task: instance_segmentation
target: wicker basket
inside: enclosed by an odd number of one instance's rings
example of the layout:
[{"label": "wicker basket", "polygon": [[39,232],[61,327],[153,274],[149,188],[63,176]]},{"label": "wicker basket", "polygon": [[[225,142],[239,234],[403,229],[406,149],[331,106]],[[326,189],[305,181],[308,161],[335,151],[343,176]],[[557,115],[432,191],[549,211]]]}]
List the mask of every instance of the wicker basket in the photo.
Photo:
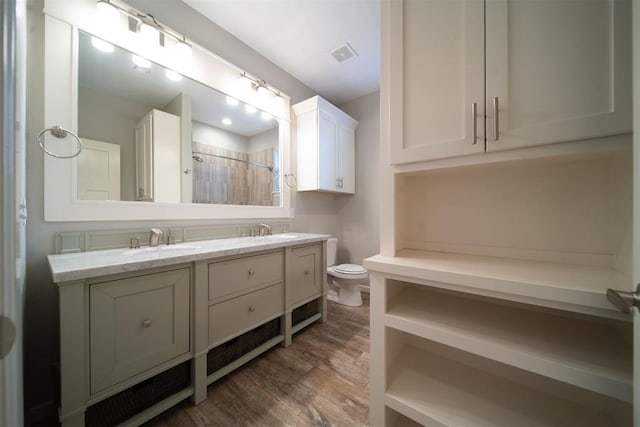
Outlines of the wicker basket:
[{"label": "wicker basket", "polygon": [[217,346],[209,351],[207,357],[207,374],[209,375],[222,368],[247,353],[263,344],[281,333],[280,318],[276,318],[235,338]]},{"label": "wicker basket", "polygon": [[185,362],[179,365],[137,384],[89,407],[85,413],[85,424],[89,426],[112,426],[122,422],[160,401],[188,387],[190,383],[190,362]]},{"label": "wicker basket", "polygon": [[292,311],[292,325],[294,326],[303,321],[318,313],[319,309],[318,305],[320,300],[313,300],[297,308]]}]

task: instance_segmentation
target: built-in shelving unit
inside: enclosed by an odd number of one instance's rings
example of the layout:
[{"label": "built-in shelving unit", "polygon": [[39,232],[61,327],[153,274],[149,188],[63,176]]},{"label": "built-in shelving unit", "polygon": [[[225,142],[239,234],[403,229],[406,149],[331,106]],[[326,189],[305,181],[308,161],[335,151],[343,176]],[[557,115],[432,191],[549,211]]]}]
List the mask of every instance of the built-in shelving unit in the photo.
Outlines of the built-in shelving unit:
[{"label": "built-in shelving unit", "polygon": [[[605,411],[602,406],[593,406],[543,391],[536,387],[510,379],[508,371],[502,371],[500,375],[477,367],[488,362],[462,354],[454,355],[449,349],[434,343],[413,343],[409,336],[406,344],[401,347],[388,373],[388,386],[384,397],[385,405],[422,425],[498,425],[505,426],[528,425],[553,425],[574,426],[597,425],[618,425],[626,419]],[[514,371],[514,377],[518,378],[518,373]]]}]

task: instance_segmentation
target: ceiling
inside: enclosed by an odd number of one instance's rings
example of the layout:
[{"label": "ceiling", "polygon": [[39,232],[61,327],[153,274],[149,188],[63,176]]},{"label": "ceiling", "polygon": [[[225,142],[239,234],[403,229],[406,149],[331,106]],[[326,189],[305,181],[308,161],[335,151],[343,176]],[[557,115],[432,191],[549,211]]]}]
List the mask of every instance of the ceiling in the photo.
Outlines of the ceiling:
[{"label": "ceiling", "polygon": [[[322,96],[335,104],[340,104],[379,90],[380,70],[380,0],[181,0],[261,54]],[[357,54],[354,58],[342,63],[337,62],[331,53],[348,43]]]}]

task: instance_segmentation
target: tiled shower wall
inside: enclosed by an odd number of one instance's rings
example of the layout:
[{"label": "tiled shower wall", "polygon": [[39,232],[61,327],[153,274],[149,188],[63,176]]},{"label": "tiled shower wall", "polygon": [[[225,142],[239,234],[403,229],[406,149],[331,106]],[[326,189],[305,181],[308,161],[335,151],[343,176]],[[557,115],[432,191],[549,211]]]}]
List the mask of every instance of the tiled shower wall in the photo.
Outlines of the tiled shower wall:
[{"label": "tiled shower wall", "polygon": [[[273,205],[273,173],[267,169],[247,164],[242,162],[210,156],[203,156],[203,163],[193,161],[193,203],[201,203],[247,205]],[[193,151],[224,156],[266,165],[273,165],[273,148],[263,150],[252,153],[237,152],[193,141]]]}]

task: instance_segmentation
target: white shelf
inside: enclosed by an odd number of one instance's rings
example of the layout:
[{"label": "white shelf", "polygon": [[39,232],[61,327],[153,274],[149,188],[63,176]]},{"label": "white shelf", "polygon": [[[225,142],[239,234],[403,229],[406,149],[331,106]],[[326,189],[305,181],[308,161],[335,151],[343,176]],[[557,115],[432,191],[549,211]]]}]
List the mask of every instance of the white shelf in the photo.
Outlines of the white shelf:
[{"label": "white shelf", "polygon": [[624,290],[632,290],[631,278],[611,268],[524,260],[404,249],[394,257],[377,255],[364,260],[364,266],[370,271],[384,273],[416,282],[423,281],[431,285],[469,293],[473,293],[588,314],[621,319],[625,318],[606,298],[606,290],[610,288]]},{"label": "white shelf", "polygon": [[570,400],[560,398],[445,358],[410,346],[403,347],[393,365],[397,368],[389,375],[389,385],[385,394],[385,405],[423,425],[449,425],[453,426],[494,425],[502,426],[545,425],[580,426],[589,425],[613,426],[620,423],[621,419],[616,419],[602,412],[595,406],[580,405]]},{"label": "white shelf", "polygon": [[563,316],[546,310],[538,311],[476,297],[467,298],[407,285],[403,290],[388,302],[384,323],[388,326],[471,353],[628,402],[632,402],[632,379],[633,375],[631,325],[623,322],[597,319],[586,319],[581,315]]}]

